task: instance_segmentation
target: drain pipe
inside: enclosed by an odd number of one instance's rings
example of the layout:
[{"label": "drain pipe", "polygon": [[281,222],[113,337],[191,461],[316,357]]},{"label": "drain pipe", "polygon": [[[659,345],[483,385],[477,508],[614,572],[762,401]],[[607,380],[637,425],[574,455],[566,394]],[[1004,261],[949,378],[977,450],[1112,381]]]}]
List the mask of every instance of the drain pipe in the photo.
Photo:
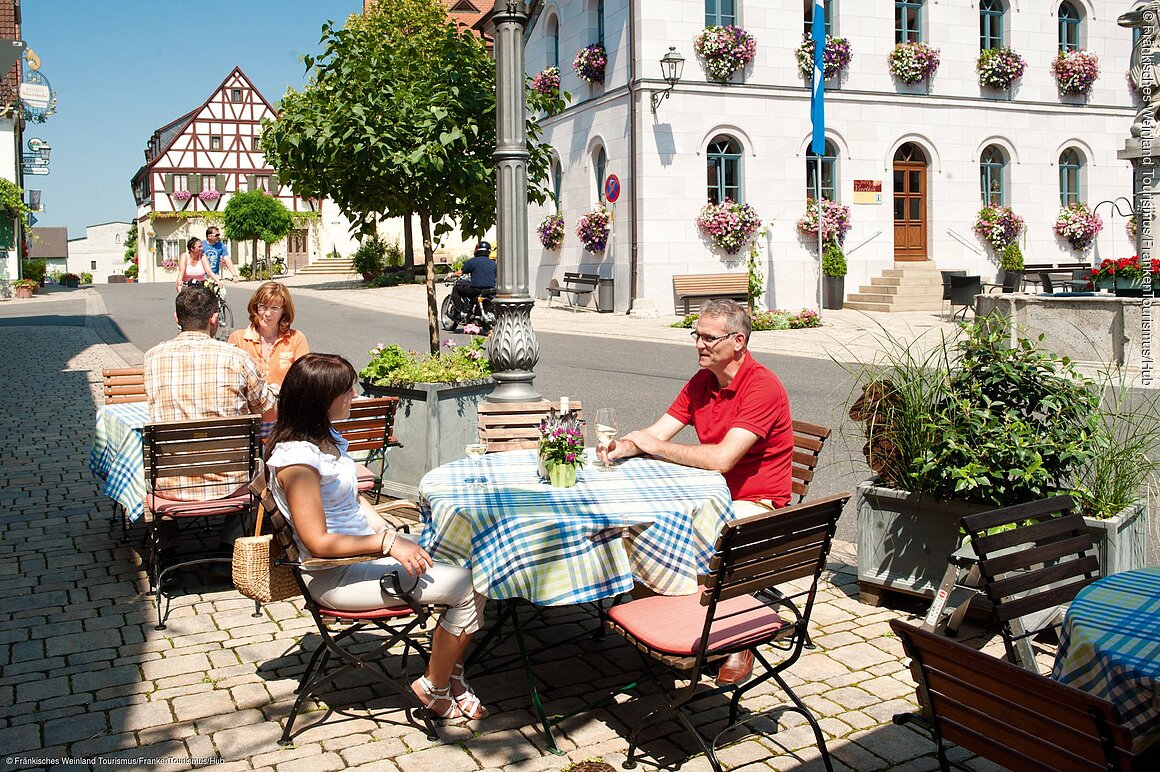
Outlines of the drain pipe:
[{"label": "drain pipe", "polygon": [[629,198],[630,238],[630,295],[629,302],[630,314],[637,310],[637,299],[640,294],[638,285],[639,279],[639,230],[638,221],[639,175],[637,151],[638,114],[637,105],[639,89],[637,65],[639,43],[636,28],[639,17],[641,0],[632,0],[629,4],[628,34],[630,55],[628,83],[630,122],[629,145],[629,177],[631,194]]}]

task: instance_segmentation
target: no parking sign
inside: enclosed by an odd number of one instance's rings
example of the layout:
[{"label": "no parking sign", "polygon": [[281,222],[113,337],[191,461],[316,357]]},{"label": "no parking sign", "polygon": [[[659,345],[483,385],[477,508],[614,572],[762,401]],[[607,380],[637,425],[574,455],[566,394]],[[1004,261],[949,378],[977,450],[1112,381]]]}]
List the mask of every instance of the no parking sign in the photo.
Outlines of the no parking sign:
[{"label": "no parking sign", "polygon": [[604,188],[605,199],[610,203],[615,203],[618,199],[620,194],[621,188],[620,182],[616,175],[611,174],[605,179]]}]

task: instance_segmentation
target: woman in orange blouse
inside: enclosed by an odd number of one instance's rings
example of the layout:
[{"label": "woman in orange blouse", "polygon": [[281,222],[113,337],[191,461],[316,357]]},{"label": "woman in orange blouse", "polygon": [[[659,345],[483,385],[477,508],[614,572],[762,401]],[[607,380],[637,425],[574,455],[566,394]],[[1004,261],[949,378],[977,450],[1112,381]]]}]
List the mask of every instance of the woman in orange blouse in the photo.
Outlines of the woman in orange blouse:
[{"label": "woman in orange blouse", "polygon": [[[294,308],[288,289],[282,284],[273,281],[264,283],[254,292],[247,305],[250,322],[248,328],[235,330],[230,336],[228,342],[246,352],[256,363],[260,373],[267,383],[279,388],[291,364],[309,352],[308,342],[304,334],[290,327],[294,317]],[[275,411],[268,411],[263,417],[263,430],[276,419]]]}]

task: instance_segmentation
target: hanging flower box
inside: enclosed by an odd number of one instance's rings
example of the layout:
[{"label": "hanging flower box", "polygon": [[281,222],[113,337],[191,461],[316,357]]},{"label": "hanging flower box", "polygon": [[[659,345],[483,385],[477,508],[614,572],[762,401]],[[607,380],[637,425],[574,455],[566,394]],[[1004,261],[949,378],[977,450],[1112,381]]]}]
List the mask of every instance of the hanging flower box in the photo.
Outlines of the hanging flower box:
[{"label": "hanging flower box", "polygon": [[603,203],[599,203],[591,210],[580,218],[576,230],[577,235],[583,244],[586,251],[594,253],[603,252],[607,246],[610,229],[611,213]]},{"label": "hanging flower box", "polygon": [[906,41],[895,46],[888,56],[889,69],[894,76],[903,82],[909,84],[916,84],[933,76],[937,70],[940,62],[940,51],[922,42],[914,41]]},{"label": "hanging flower box", "polygon": [[723,249],[729,254],[736,254],[748,243],[761,226],[762,222],[751,205],[734,202],[727,198],[720,204],[708,203],[704,206],[696,220],[696,224],[703,234],[709,237],[717,248]]},{"label": "hanging flower box", "polygon": [[603,84],[607,62],[607,52],[602,44],[591,44],[580,50],[574,59],[573,68],[576,74],[583,80],[591,84]]},{"label": "hanging flower box", "polygon": [[1023,58],[1010,48],[990,48],[981,52],[976,64],[976,69],[979,75],[979,81],[981,86],[1004,90],[1009,89],[1014,81],[1018,79],[1024,74],[1027,64]]},{"label": "hanging flower box", "polygon": [[560,72],[558,67],[549,67],[534,76],[532,80],[532,88],[537,92],[545,96],[554,98],[559,96],[560,88]]},{"label": "hanging flower box", "polygon": [[1060,93],[1066,95],[1084,95],[1088,94],[1099,76],[1099,63],[1096,54],[1083,50],[1061,51],[1051,65],[1052,72],[1056,79]]},{"label": "hanging flower box", "polygon": [[1137,238],[1137,222],[1136,215],[1129,216],[1125,225],[1125,231],[1128,237],[1134,244]]},{"label": "hanging flower box", "polygon": [[[849,42],[846,38],[827,36],[825,48],[823,55],[823,78],[828,80],[838,75],[846,69],[852,60],[852,50]],[[802,42],[796,50],[795,54],[800,73],[808,80],[812,80],[813,75],[815,50],[813,38],[810,34],[806,32]]]},{"label": "hanging flower box", "polygon": [[[826,244],[842,244],[847,232],[851,225],[850,207],[822,198],[821,215],[822,241]],[[813,199],[808,199],[806,211],[796,224],[797,230],[802,235],[816,240],[818,235],[819,209],[817,201]]]},{"label": "hanging flower box", "polygon": [[561,246],[565,236],[565,224],[563,216],[557,213],[553,213],[544,217],[537,229],[538,236],[541,243],[546,249],[555,250]]},{"label": "hanging flower box", "polygon": [[694,38],[694,46],[696,53],[704,59],[707,72],[711,79],[719,81],[728,80],[738,70],[754,60],[756,51],[756,40],[753,35],[744,29],[733,25],[707,27]]},{"label": "hanging flower box", "polygon": [[217,190],[204,190],[198,194],[198,198],[205,203],[210,203],[215,202],[222,196]]},{"label": "hanging flower box", "polygon": [[1010,244],[1016,241],[1023,233],[1025,226],[1023,218],[1014,213],[1009,207],[998,205],[985,205],[978,213],[973,229],[976,235],[989,243],[997,253],[1001,252]]},{"label": "hanging flower box", "polygon": [[1086,204],[1077,202],[1060,209],[1058,216],[1053,228],[1055,234],[1067,240],[1073,249],[1077,251],[1084,251],[1092,245],[1096,237],[1101,231],[1103,226],[1102,219],[1098,214],[1090,210]]}]

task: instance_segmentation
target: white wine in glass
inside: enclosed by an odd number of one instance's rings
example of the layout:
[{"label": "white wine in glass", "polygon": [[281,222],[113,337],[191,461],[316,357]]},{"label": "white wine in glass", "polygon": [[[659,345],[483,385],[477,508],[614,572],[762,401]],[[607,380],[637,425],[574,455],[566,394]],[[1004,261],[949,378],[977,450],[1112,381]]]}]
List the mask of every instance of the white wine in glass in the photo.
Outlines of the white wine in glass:
[{"label": "white wine in glass", "polygon": [[[615,408],[602,408],[597,411],[595,426],[595,432],[598,443],[598,453],[607,449],[618,435],[618,426]],[[605,470],[612,469],[614,464],[606,460],[600,467]]]},{"label": "white wine in glass", "polygon": [[477,435],[472,435],[464,447],[465,453],[472,461],[476,474],[464,481],[470,485],[477,487],[481,487],[487,482],[487,478],[478,473],[481,459],[486,454],[487,448],[486,443]]}]

